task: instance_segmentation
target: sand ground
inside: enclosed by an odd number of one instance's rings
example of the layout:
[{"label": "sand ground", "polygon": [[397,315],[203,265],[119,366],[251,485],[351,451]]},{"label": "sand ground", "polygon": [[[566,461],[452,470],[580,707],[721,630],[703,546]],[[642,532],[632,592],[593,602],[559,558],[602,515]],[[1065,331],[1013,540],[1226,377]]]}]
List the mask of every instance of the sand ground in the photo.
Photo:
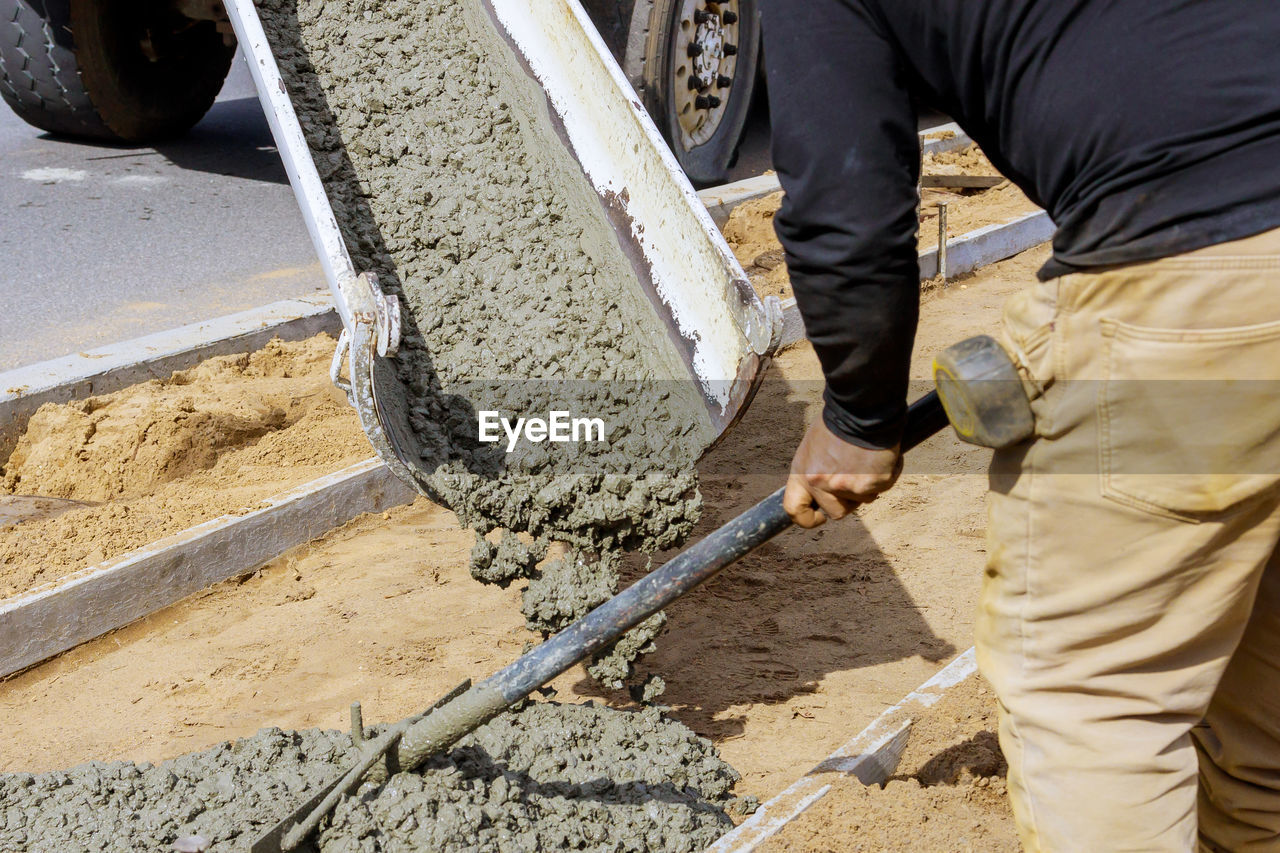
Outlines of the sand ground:
[{"label": "sand ground", "polygon": [[[244,578],[228,581],[0,684],[0,710],[9,724],[0,759],[4,770],[41,770],[98,758],[155,759],[198,748],[269,725],[344,727],[350,701],[361,700],[368,721],[395,719],[419,710],[464,678],[484,676],[518,656],[529,637],[518,611],[518,589],[500,590],[475,583],[466,572],[472,537],[448,511],[424,500],[379,516],[365,516]],[[912,455],[900,486],[851,520],[812,532],[790,531],[669,610],[670,626],[643,668],[663,674],[673,715],[714,741],[744,777],[739,790],[765,797],[777,792],[968,645],[984,550],[985,453],[942,434]],[[701,527],[707,531],[777,487],[806,421],[817,413],[822,382],[811,348],[803,344],[780,355],[747,417],[701,465],[708,508]],[[934,350],[995,326],[1003,298],[1031,279],[1047,252],[1041,248],[929,295],[924,306],[914,375],[923,378]],[[555,683],[561,698],[591,697],[626,706],[626,695],[603,694],[576,669]]]},{"label": "sand ground", "polygon": [[988,684],[975,674],[953,688],[935,705],[914,717],[907,745],[897,767],[883,786],[864,786],[856,778],[832,780],[832,790],[761,846],[762,853],[838,853],[935,853],[942,850],[958,853],[1018,853],[1021,849],[1007,795],[1006,764],[997,743],[996,702]]}]

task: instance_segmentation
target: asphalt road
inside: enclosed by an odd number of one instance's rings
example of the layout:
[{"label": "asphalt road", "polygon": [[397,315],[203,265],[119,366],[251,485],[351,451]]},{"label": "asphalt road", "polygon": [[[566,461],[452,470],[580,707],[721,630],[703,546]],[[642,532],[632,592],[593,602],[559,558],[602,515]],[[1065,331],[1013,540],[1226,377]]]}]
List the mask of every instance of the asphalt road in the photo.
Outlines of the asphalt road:
[{"label": "asphalt road", "polygon": [[182,140],[154,149],[126,149],[64,142],[27,125],[0,104],[0,297],[0,371],[325,288],[321,272],[246,70],[238,60],[218,101],[200,124]]}]

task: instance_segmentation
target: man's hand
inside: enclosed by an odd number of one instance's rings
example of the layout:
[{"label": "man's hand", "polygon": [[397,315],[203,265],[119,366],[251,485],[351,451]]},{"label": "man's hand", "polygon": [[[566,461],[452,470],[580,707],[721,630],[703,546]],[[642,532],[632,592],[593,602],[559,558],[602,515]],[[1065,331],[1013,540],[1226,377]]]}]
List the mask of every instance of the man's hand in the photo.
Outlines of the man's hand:
[{"label": "man's hand", "polygon": [[895,483],[902,469],[902,457],[898,447],[886,450],[870,450],[850,443],[833,434],[826,426],[820,417],[809,428],[794,457],[784,496],[784,507],[795,523],[803,528],[815,528],[829,519],[839,520],[861,504],[870,502]]}]

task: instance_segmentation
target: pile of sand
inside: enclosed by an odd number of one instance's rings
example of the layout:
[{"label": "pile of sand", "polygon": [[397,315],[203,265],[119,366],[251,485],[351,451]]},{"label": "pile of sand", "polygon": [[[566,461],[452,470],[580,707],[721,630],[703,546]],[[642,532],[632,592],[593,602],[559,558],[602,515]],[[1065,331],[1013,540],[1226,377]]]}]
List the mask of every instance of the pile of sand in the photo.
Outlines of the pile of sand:
[{"label": "pile of sand", "polygon": [[950,191],[933,189],[923,190],[918,241],[921,251],[937,247],[939,204],[945,200],[948,210],[948,239],[951,240],[987,226],[1007,222],[1038,209],[1019,188],[1008,181],[996,187],[988,189]]},{"label": "pile of sand", "polygon": [[922,175],[963,175],[998,176],[1000,173],[976,144],[972,143],[963,147],[948,151],[927,153],[922,160]]},{"label": "pile of sand", "polygon": [[774,230],[773,218],[780,207],[784,192],[778,191],[761,198],[748,201],[733,208],[722,232],[759,294],[787,298],[792,295],[783,250]]},{"label": "pile of sand", "polygon": [[304,341],[287,343],[275,340],[258,352],[212,358],[191,369],[115,392],[65,404],[45,404],[32,416],[25,433],[0,471],[0,492],[76,499],[94,504],[51,518],[0,529],[0,595],[10,595],[59,579],[80,568],[97,563],[221,515],[243,511],[269,497],[373,455],[351,408],[331,386],[327,372],[336,342],[325,333]]}]

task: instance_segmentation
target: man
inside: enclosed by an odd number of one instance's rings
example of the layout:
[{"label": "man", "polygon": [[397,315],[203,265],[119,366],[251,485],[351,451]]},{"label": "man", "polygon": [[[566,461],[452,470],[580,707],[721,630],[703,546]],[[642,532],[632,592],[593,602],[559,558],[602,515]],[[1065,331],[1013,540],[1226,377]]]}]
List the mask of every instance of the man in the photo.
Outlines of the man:
[{"label": "man", "polygon": [[1280,2],[1252,0],[771,0],[763,10],[775,164],[787,195],[776,219],[800,309],[827,380],[824,411],[797,449],[786,494],[787,511],[806,528],[841,517],[891,486],[898,474],[909,359],[918,311],[916,188],[918,160],[915,102],[951,115],[1058,225],[1053,257],[1032,286],[1007,305],[1001,339],[1032,387],[1037,436],[994,456],[989,507],[989,558],[975,632],[980,666],[998,694],[1012,805],[1026,849],[1054,851],[1280,851],[1280,409],[1280,262]]}]

